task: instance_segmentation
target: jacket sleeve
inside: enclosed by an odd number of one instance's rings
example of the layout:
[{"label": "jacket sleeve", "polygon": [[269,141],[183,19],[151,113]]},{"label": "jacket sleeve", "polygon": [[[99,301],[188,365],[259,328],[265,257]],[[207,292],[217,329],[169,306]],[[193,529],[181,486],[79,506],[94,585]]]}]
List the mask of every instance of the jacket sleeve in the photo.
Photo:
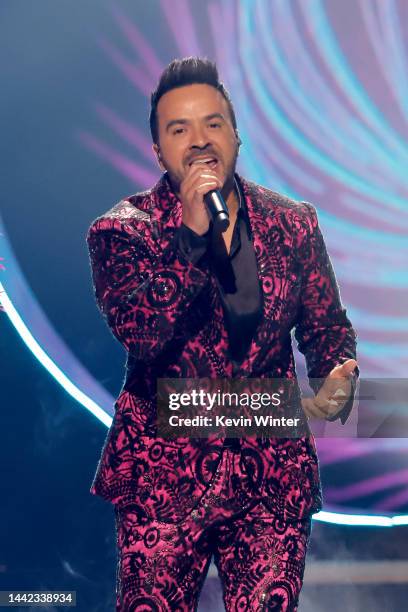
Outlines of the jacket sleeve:
[{"label": "jacket sleeve", "polygon": [[187,259],[178,247],[177,231],[175,238],[169,246],[158,255],[150,249],[142,234],[129,225],[115,219],[109,220],[97,220],[91,225],[87,236],[95,298],[99,308],[114,336],[119,340],[126,350],[136,358],[148,362],[153,361],[174,336],[177,324],[186,313],[195,298],[208,281],[209,273],[204,261],[202,266],[198,267]]},{"label": "jacket sleeve", "polygon": [[[295,336],[300,351],[305,355],[307,371],[311,386],[316,394],[332,368],[351,358],[356,359],[356,334],[341,302],[339,289],[331,262],[319,226],[315,208],[311,204],[303,202],[307,209],[307,214],[298,225],[296,233],[297,242],[296,246],[302,277],[300,310],[295,330]],[[342,410],[329,420],[340,418],[344,425],[352,409],[357,384],[358,368],[355,369],[356,374],[351,377],[352,395]]]}]

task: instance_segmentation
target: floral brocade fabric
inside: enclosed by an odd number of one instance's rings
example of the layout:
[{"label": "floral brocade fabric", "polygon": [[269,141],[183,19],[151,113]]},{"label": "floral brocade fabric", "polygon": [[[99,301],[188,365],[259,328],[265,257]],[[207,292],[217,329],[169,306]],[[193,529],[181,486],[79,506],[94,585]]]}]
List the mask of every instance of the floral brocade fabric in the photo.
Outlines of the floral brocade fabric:
[{"label": "floral brocade fabric", "polygon": [[[142,518],[176,524],[191,513],[210,487],[222,455],[223,437],[162,439],[155,434],[157,378],[283,378],[297,380],[290,333],[294,330],[299,349],[304,354],[309,378],[322,380],[337,363],[356,356],[356,335],[342,305],[336,280],[318,223],[316,212],[312,204],[295,201],[236,176],[246,200],[259,277],[263,293],[263,314],[247,353],[239,368],[234,370],[228,355],[228,337],[216,283],[205,257],[196,266],[186,260],[177,247],[177,233],[182,221],[181,204],[170,188],[167,176],[163,175],[157,185],[148,191],[127,197],[92,223],[87,236],[96,301],[113,334],[127,351],[126,378],[115,404],[115,415],[103,447],[91,492],[121,507],[131,506]],[[237,485],[236,503],[245,504],[254,497],[260,498],[276,520],[299,521],[322,507],[318,462],[312,435],[303,438],[240,439],[240,450],[245,476]],[[340,415],[343,423],[347,417],[348,409]]]},{"label": "floral brocade fabric", "polygon": [[303,580],[306,552],[311,530],[311,517],[283,523],[273,515],[262,500],[253,499],[250,504],[242,504],[242,499],[237,499],[237,487],[240,480],[245,477],[245,467],[241,460],[240,452],[224,449],[211,486],[191,514],[177,524],[141,519],[137,506],[115,506],[118,555],[116,601],[116,612],[144,611],[189,612],[197,609],[197,605],[210,563],[213,556],[221,582],[225,609],[229,611],[250,612],[265,612],[269,610],[284,612],[296,612]]}]

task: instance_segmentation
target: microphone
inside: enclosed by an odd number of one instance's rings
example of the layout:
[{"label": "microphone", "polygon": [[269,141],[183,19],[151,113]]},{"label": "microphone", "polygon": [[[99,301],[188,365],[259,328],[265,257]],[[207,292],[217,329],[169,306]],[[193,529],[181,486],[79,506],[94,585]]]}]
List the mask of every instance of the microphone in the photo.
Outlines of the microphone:
[{"label": "microphone", "polygon": [[213,224],[214,231],[221,233],[225,232],[230,224],[229,215],[229,211],[224,199],[219,190],[213,190],[204,195],[204,201]]}]

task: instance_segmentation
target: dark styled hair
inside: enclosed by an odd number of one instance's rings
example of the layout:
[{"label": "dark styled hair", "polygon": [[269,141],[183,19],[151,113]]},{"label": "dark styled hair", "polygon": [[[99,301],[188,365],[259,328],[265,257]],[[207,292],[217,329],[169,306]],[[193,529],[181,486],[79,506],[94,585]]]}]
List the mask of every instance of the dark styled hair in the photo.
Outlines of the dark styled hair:
[{"label": "dark styled hair", "polygon": [[228,92],[223,83],[219,81],[218,71],[215,63],[205,58],[193,57],[187,57],[180,59],[175,59],[167,66],[161,75],[159,82],[156,88],[151,94],[151,106],[149,118],[150,128],[152,139],[155,144],[158,144],[159,137],[158,132],[157,107],[159,100],[164,94],[173,89],[184,86],[194,84],[207,84],[215,88],[222,94],[228,105],[231,120],[234,130],[238,130],[233,106]]}]

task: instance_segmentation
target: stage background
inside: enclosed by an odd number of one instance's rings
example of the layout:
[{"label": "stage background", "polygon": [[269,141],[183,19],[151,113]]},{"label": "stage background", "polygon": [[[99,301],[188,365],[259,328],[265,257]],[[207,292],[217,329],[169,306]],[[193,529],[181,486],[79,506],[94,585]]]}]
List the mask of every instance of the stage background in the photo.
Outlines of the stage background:
[{"label": "stage background", "polygon": [[[0,283],[36,340],[78,387],[109,412],[123,380],[124,351],[110,334],[94,305],[85,236],[91,221],[123,197],[152,185],[160,175],[149,146],[148,97],[162,68],[174,57],[195,54],[215,59],[234,102],[242,142],[239,170],[244,176],[280,192],[315,204],[346,308],[359,336],[359,366],[364,377],[404,378],[408,363],[407,286],[408,280],[407,147],[408,87],[407,64],[408,4],[402,1],[218,1],[203,3],[183,0],[101,2],[96,0],[24,2],[20,0],[3,0],[0,9],[2,95],[0,99],[1,133],[1,188]],[[107,428],[67,393],[26,347],[4,311],[0,315],[1,341],[2,463],[5,467],[3,513],[4,552],[0,552],[0,574],[13,589],[52,584],[58,589],[71,580],[86,600],[85,610],[106,610],[113,586],[115,557],[112,508],[87,494]],[[356,414],[349,423],[349,438],[318,440],[327,509],[353,513],[407,514],[408,508],[406,438],[355,439]],[[318,526],[315,531],[334,530],[340,556],[351,545],[341,528]],[[369,558],[377,538],[360,534]],[[398,546],[387,542],[391,556],[399,556]],[[301,358],[297,369],[304,372]]]}]

